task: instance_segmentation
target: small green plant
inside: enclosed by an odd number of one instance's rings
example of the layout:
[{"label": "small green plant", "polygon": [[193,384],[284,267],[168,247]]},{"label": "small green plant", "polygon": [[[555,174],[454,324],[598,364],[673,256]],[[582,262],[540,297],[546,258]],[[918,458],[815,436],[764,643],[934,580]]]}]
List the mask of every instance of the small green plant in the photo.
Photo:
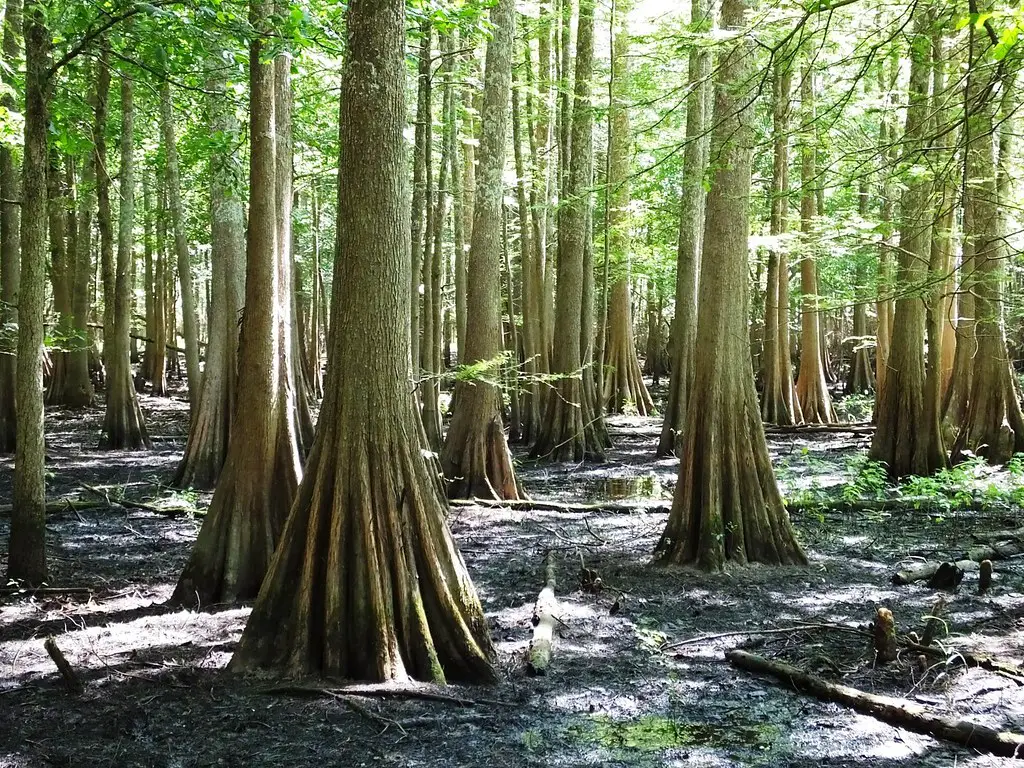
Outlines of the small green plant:
[{"label": "small green plant", "polygon": [[858,456],[851,460],[848,466],[853,478],[842,486],[841,495],[844,501],[852,501],[864,498],[884,498],[888,483],[886,467],[883,462],[870,460],[865,456]]}]

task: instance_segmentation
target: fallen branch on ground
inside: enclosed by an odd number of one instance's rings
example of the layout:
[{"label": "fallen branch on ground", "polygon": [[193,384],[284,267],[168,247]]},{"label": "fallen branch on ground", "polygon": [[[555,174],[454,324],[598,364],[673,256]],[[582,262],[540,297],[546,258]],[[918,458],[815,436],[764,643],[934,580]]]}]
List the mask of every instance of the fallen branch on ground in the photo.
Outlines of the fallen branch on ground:
[{"label": "fallen branch on ground", "polygon": [[66,690],[73,695],[81,695],[84,691],[84,686],[80,678],[59,648],[52,636],[48,636],[44,642],[44,648],[55,664],[62,677]]},{"label": "fallen branch on ground", "polygon": [[552,654],[553,634],[557,604],[555,593],[556,579],[553,553],[549,549],[545,559],[545,585],[538,595],[533,614],[534,631],[527,656],[527,674],[531,676],[541,676],[546,675]]},{"label": "fallen branch on ground", "polygon": [[[60,497],[56,499],[46,502],[46,512],[49,514],[67,511],[74,511],[92,509],[104,506],[94,501],[77,498]],[[14,504],[4,504],[0,506],[0,516],[9,517],[13,511]]]},{"label": "fallen branch on ground", "polygon": [[832,424],[809,424],[785,426],[765,424],[764,429],[766,435],[786,435],[817,434],[821,433],[834,434],[850,433],[861,435],[872,435],[876,429],[873,425],[866,423],[836,423]]},{"label": "fallen branch on ground", "polygon": [[1019,685],[1024,685],[1024,669],[1014,663],[1003,661],[990,656],[957,649],[947,650],[939,646],[921,644],[905,638],[901,641],[907,649],[927,656],[932,659],[943,660],[949,665],[957,662],[962,663],[964,667],[984,669],[1012,680]]},{"label": "fallen branch on ground", "polygon": [[706,634],[662,645],[659,650],[664,652],[686,646],[726,638],[742,636],[760,636],[765,635],[788,634],[817,630],[826,630],[847,632],[861,635],[865,637],[872,637],[871,633],[854,626],[828,623],[801,623],[793,626],[774,628],[737,630],[713,634]]},{"label": "fallen branch on ground", "polygon": [[1024,735],[998,731],[990,727],[968,721],[939,717],[924,707],[902,699],[872,694],[850,687],[832,683],[783,662],[772,660],[740,650],[732,650],[725,653],[726,659],[735,667],[752,672],[771,675],[799,693],[808,693],[822,700],[840,703],[885,722],[993,754],[1008,757],[1024,757]]},{"label": "fallen branch on ground", "polygon": [[65,594],[92,594],[99,590],[89,587],[72,587],[10,587],[0,588],[0,596],[12,596],[16,595],[33,596],[58,595]]},{"label": "fallen branch on ground", "polygon": [[533,511],[548,511],[574,513],[599,512],[621,512],[625,513],[644,512],[670,512],[671,502],[655,500],[628,502],[579,503],[536,500],[495,500],[474,498],[450,500],[450,506],[469,507],[475,506]]},{"label": "fallen branch on ground", "polygon": [[112,506],[116,504],[126,508],[139,509],[172,518],[190,514],[202,516],[202,512],[190,506],[184,506],[162,507],[144,502],[125,498],[111,499],[107,493],[100,489],[84,483],[79,483],[80,487],[104,499],[107,504]]}]

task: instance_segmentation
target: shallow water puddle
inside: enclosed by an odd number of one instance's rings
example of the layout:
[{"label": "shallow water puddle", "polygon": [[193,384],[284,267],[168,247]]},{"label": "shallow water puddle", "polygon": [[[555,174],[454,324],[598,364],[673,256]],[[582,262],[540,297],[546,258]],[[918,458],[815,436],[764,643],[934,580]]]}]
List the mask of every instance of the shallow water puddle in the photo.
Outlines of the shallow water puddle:
[{"label": "shallow water puddle", "polygon": [[589,723],[571,726],[568,732],[571,737],[617,750],[627,749],[648,752],[687,747],[766,750],[778,740],[780,733],[778,727],[769,724],[735,723],[724,725],[705,722],[691,722],[655,716],[650,716],[629,720],[617,720],[607,716],[602,715],[592,717]]},{"label": "shallow water puddle", "polygon": [[601,500],[614,500],[644,497],[657,497],[661,495],[662,487],[659,479],[653,474],[626,477],[606,477],[595,495]]}]

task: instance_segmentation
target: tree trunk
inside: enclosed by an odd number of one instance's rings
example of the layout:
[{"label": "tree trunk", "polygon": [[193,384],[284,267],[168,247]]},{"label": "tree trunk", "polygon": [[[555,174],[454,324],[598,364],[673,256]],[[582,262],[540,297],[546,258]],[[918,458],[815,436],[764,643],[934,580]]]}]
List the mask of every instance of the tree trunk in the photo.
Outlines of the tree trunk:
[{"label": "tree trunk", "polygon": [[[946,464],[937,415],[932,417],[925,405],[925,304],[919,293],[927,279],[927,266],[931,243],[931,181],[911,174],[901,199],[901,218],[897,282],[902,292],[895,306],[892,343],[886,373],[878,396],[876,414],[878,427],[873,438],[870,454],[872,460],[885,462],[889,476],[895,478],[913,474],[925,477]],[[911,45],[911,72],[902,164],[906,168],[920,162],[929,149],[924,141],[928,131],[930,56],[930,16],[926,9],[917,10]]]},{"label": "tree trunk", "polygon": [[160,94],[161,128],[166,157],[167,196],[181,295],[182,322],[185,344],[186,373],[191,414],[193,418],[198,408],[201,385],[198,325],[189,248],[185,230],[184,213],[181,197],[181,185],[172,107],[172,99],[169,81],[163,81]]},{"label": "tree trunk", "polygon": [[[676,453],[687,413],[695,368],[695,353],[700,256],[702,248],[706,194],[704,179],[707,170],[710,139],[708,109],[712,60],[710,49],[701,45],[694,45],[689,52],[686,136],[688,140],[684,152],[675,292],[675,309],[670,336],[672,361],[668,394],[657,456],[664,457]],[[707,35],[712,27],[713,9],[710,0],[691,0],[691,24],[695,33]]]},{"label": "tree trunk", "polygon": [[503,499],[520,498],[502,423],[502,393],[497,383],[502,363],[501,277],[503,176],[511,83],[511,65],[515,20],[514,1],[500,0],[490,14],[494,35],[488,44],[487,50],[472,234],[468,260],[467,316],[473,320],[467,327],[463,364],[480,368],[475,379],[457,381],[455,396],[458,402],[441,453],[441,460],[450,498],[477,497]]},{"label": "tree trunk", "polygon": [[[421,358],[420,345],[420,321],[422,274],[422,256],[425,245],[429,240],[429,230],[426,226],[430,203],[427,197],[428,175],[427,157],[432,119],[431,104],[431,86],[432,20],[428,14],[419,25],[420,44],[418,54],[417,102],[416,109],[413,167],[413,183],[411,220],[412,254],[410,323],[411,335],[411,359],[414,378],[418,385]],[[417,390],[416,399],[421,399]],[[462,353],[460,346],[460,362]]]},{"label": "tree trunk", "polygon": [[818,307],[820,302],[817,277],[815,219],[817,215],[815,189],[819,183],[816,176],[816,133],[814,95],[814,73],[809,64],[804,71],[801,82],[801,121],[804,132],[801,138],[801,181],[800,216],[803,254],[800,261],[801,289],[802,298],[800,368],[796,383],[796,393],[804,423],[830,423],[836,420],[826,379],[821,329],[822,316]]},{"label": "tree trunk", "polygon": [[416,413],[409,387],[410,343],[408,322],[410,274],[406,166],[402,131],[405,123],[404,4],[403,0],[353,0],[348,5],[346,57],[342,81],[341,143],[334,314],[325,401],[306,475],[272,566],[231,665],[237,671],[264,667],[285,676],[308,675],[384,681],[409,678],[438,682],[492,680],[492,648],[481,606],[444,520],[445,506],[441,490],[422,455]]},{"label": "tree trunk", "polygon": [[134,114],[132,82],[128,76],[121,75],[121,105],[122,113],[120,147],[121,151],[119,175],[119,224],[117,258],[115,262],[113,324],[104,329],[106,370],[106,403],[101,448],[136,450],[152,448],[142,412],[137,399],[130,365],[130,343],[132,304],[131,264],[133,260],[135,183],[134,178]]},{"label": "tree trunk", "polygon": [[50,162],[47,174],[50,266],[49,273],[52,287],[53,307],[57,314],[56,342],[49,351],[50,367],[48,372],[45,404],[58,404],[59,394],[63,394],[67,363],[67,339],[71,313],[70,278],[66,233],[66,215],[69,191],[63,182],[60,157],[57,150],[50,151]]},{"label": "tree trunk", "polygon": [[97,223],[99,235],[99,268],[103,307],[102,324],[102,385],[106,385],[107,375],[109,336],[114,326],[115,262],[113,226],[110,202],[111,177],[106,144],[110,84],[111,78],[109,64],[110,53],[108,44],[103,42],[98,60],[97,81],[97,95],[94,115],[93,134],[97,196]]},{"label": "tree trunk", "polygon": [[898,50],[894,45],[889,68],[889,81],[885,81],[886,63],[883,59],[879,72],[880,85],[885,99],[879,129],[879,153],[882,160],[880,170],[882,175],[880,216],[883,234],[878,256],[878,295],[876,305],[877,318],[876,343],[876,394],[875,417],[877,421],[878,400],[887,374],[893,331],[893,298],[895,284],[892,263],[895,192],[894,175],[891,170],[896,163],[899,144],[894,116],[895,110],[891,104],[893,93],[899,73]]},{"label": "tree trunk", "polygon": [[[21,192],[12,147],[6,143],[0,145],[0,324],[5,325],[17,322],[21,212],[21,207],[12,201],[19,199]],[[13,349],[0,350],[0,453],[14,452],[16,443],[16,423],[15,402],[16,380],[16,358]],[[22,18],[22,0],[7,0],[4,17],[2,47],[4,60],[11,64],[2,71],[2,82],[7,90],[0,103],[8,111],[16,111],[14,62],[19,59]]]},{"label": "tree trunk", "polygon": [[763,363],[762,417],[766,422],[783,426],[790,426],[804,421],[794,385],[791,353],[789,244],[783,240],[788,227],[789,191],[789,119],[791,111],[792,51],[786,51],[775,64],[773,75],[773,175],[772,180],[770,233],[775,243],[769,257],[765,306],[765,337]]},{"label": "tree trunk", "polygon": [[[866,266],[858,261],[856,269],[856,298],[853,310],[853,345],[849,373],[846,383],[846,395],[871,393],[874,388],[874,379],[869,355],[867,305],[868,297],[863,288],[868,278]],[[869,186],[868,181],[865,176],[860,182],[858,192],[858,213],[863,220],[867,220],[869,205]]]},{"label": "tree trunk", "polygon": [[653,402],[643,379],[636,353],[630,297],[630,186],[631,136],[627,103],[631,87],[628,64],[629,48],[628,15],[630,8],[629,0],[618,0],[615,9],[615,25],[611,71],[609,115],[609,154],[607,186],[609,201],[607,220],[607,236],[613,273],[608,304],[607,341],[604,352],[603,398],[609,411],[622,414],[628,407],[644,417],[653,413]]},{"label": "tree trunk", "polygon": [[[154,340],[153,355],[149,375],[151,386],[151,393],[155,396],[167,395],[166,362],[166,346],[173,338],[168,338],[167,330],[169,326],[168,285],[170,278],[167,266],[166,239],[165,177],[161,175],[155,209],[155,259],[154,312],[156,325],[152,336]],[[173,304],[173,294],[170,304]]]},{"label": "tree trunk", "polygon": [[[995,106],[990,84],[1000,82],[986,35],[972,27],[971,60],[969,66],[967,137],[965,157],[965,207],[971,208],[971,215],[965,218],[965,237],[970,240],[975,274],[975,328],[977,351],[974,359],[969,401],[961,423],[953,451],[954,459],[971,453],[985,457],[990,463],[1005,463],[1024,449],[1024,423],[1018,387],[1007,349],[1003,302],[1006,265],[1012,257],[1007,242],[1008,233],[1006,208],[1011,205],[1010,184],[1013,113],[1016,108],[1014,86],[1015,72],[1001,76],[1002,104],[998,131],[994,119]],[[995,152],[994,137],[998,137],[998,160]]]},{"label": "tree trunk", "polygon": [[47,194],[46,187],[49,83],[47,73],[50,33],[45,24],[45,7],[37,0],[28,0],[24,14],[26,64],[25,87],[25,133],[22,169],[22,200],[20,284],[18,294],[18,335],[16,385],[17,412],[13,504],[9,535],[7,579],[37,586],[47,581],[45,510],[45,468],[43,385],[45,271],[46,260]]},{"label": "tree trunk", "polygon": [[287,343],[282,337],[282,316],[291,305],[282,276],[291,264],[282,264],[285,251],[277,247],[278,224],[275,149],[275,65],[262,59],[272,15],[270,0],[254,0],[250,6],[250,20],[259,33],[250,43],[250,195],[246,250],[245,303],[239,341],[238,391],[227,454],[219,482],[193,551],[171,599],[185,605],[206,605],[252,599],[259,591],[295,494],[302,471],[295,429],[282,422],[292,418],[293,402],[289,401]]},{"label": "tree trunk", "polygon": [[555,345],[551,372],[559,377],[546,392],[544,415],[539,436],[530,455],[557,461],[566,460],[603,459],[605,446],[595,402],[588,398],[584,378],[594,373],[583,369],[582,345],[574,342],[583,338],[584,284],[590,201],[589,181],[592,152],[592,107],[590,103],[591,79],[593,67],[593,0],[581,0],[578,22],[576,67],[569,170],[564,189],[564,202],[559,210],[559,245],[555,335],[564,342]]},{"label": "tree trunk", "polygon": [[[696,369],[683,440],[679,474],[668,524],[655,550],[655,557],[663,563],[695,564],[704,569],[721,569],[727,561],[738,563],[802,564],[807,562],[794,534],[774,477],[758,408],[747,333],[748,249],[753,110],[748,89],[753,87],[754,46],[741,36],[724,52],[716,70],[711,156],[717,160],[707,203],[705,247],[701,267],[696,353],[701,363]],[[743,27],[747,5],[741,0],[724,0],[721,11],[722,25],[727,31]]]},{"label": "tree trunk", "polygon": [[231,150],[238,143],[240,127],[227,98],[224,79],[215,79],[208,84],[211,131],[219,139],[218,148],[210,159],[211,243],[211,306],[207,349],[198,409],[192,419],[183,457],[171,485],[207,489],[216,487],[226,458],[237,384],[238,346],[238,319],[244,288],[241,268],[244,249],[245,210],[234,189],[236,179],[242,176],[240,164]]}]

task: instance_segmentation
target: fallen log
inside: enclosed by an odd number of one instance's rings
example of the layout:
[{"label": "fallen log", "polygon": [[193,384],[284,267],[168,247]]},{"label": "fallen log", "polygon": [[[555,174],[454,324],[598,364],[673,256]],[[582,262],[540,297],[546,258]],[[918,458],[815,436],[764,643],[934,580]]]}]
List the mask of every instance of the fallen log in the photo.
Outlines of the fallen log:
[{"label": "fallen log", "polygon": [[[897,585],[908,585],[920,581],[930,580],[946,562],[925,562],[895,573],[892,578],[892,582]],[[972,572],[979,570],[979,563],[972,560],[959,560],[951,563],[964,572]]]},{"label": "fallen log", "polygon": [[[1024,539],[998,542],[991,544],[974,547],[963,554],[962,558],[951,563],[961,570],[967,572],[979,571],[981,561],[991,561],[1005,559],[1024,553]],[[932,578],[945,563],[941,562],[927,562],[896,573],[892,577],[893,583],[900,585],[905,585]]]},{"label": "fallen log", "polygon": [[534,630],[527,657],[527,674],[531,676],[541,676],[546,675],[552,654],[554,624],[557,605],[555,594],[555,568],[553,554],[549,549],[545,561],[545,585],[539,594],[535,606],[532,620]]},{"label": "fallen log", "polygon": [[[97,508],[103,506],[103,504],[88,500],[77,498],[66,498],[62,497],[46,502],[46,513],[53,513],[91,509]],[[9,517],[13,511],[14,504],[9,503],[0,505],[0,516]]]},{"label": "fallen log", "polygon": [[42,596],[72,594],[86,594],[90,595],[98,591],[96,588],[88,587],[77,587],[70,586],[66,587],[8,587],[0,588],[0,596]]},{"label": "fallen log", "polygon": [[905,638],[902,641],[907,649],[937,660],[942,660],[948,665],[955,663],[959,663],[966,667],[983,669],[1010,679],[1019,685],[1024,685],[1024,669],[1012,662],[1003,661],[991,656],[971,652],[959,649],[947,650],[939,646],[917,643]]},{"label": "fallen log", "polygon": [[797,692],[810,694],[822,700],[839,703],[897,726],[1000,756],[1018,758],[1024,757],[1024,735],[998,730],[965,720],[938,716],[922,706],[903,699],[872,694],[847,686],[832,683],[783,662],[772,660],[743,651],[733,650],[726,652],[725,657],[734,666],[747,671],[773,676]]},{"label": "fallen log", "polygon": [[810,424],[785,426],[765,424],[764,429],[766,435],[792,435],[825,433],[830,434],[838,434],[849,433],[863,435],[870,435],[874,433],[875,427],[869,423],[858,422],[856,423]]},{"label": "fallen log", "polygon": [[205,513],[190,506],[174,506],[162,507],[144,502],[123,498],[111,499],[107,493],[100,489],[84,483],[79,483],[81,488],[105,500],[106,504],[112,506],[116,504],[126,508],[142,510],[172,518],[190,514],[201,516]]}]

